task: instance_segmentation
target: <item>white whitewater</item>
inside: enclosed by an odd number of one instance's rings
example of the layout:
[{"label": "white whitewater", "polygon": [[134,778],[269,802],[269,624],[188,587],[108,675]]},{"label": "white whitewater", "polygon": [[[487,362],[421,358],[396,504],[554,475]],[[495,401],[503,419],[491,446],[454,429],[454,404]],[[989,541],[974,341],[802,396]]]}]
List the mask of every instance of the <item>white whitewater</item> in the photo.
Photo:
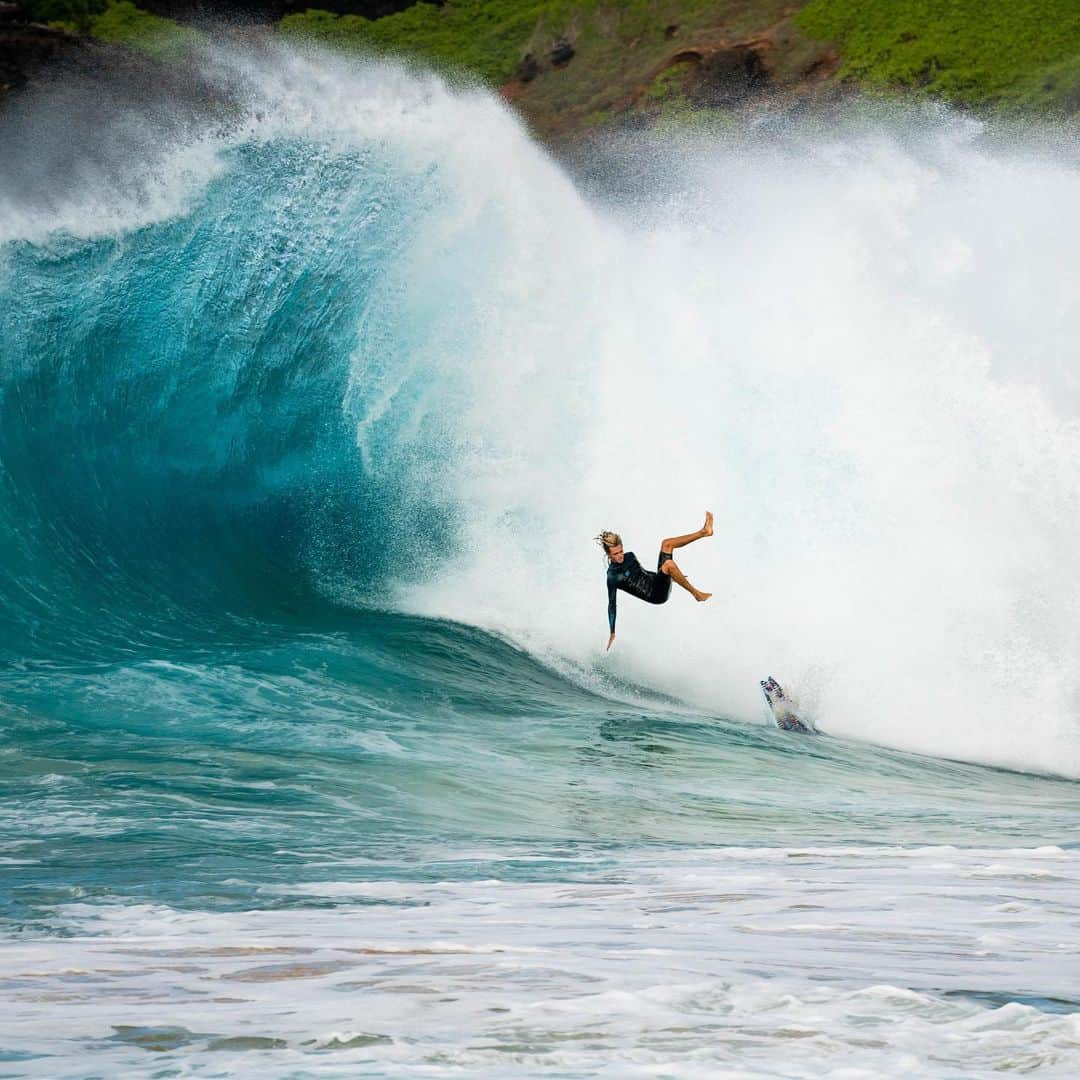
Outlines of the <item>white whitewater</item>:
[{"label": "white whitewater", "polygon": [[[824,730],[934,755],[1080,776],[1080,562],[1075,541],[1080,532],[1080,376],[1074,358],[1080,334],[1080,222],[1071,210],[1080,196],[1080,158],[1003,140],[945,114],[850,121],[836,133],[780,131],[624,147],[612,168],[648,173],[632,195],[587,207],[507,118],[495,117],[486,154],[447,162],[449,199],[436,208],[396,287],[390,320],[414,333],[411,361],[439,388],[429,398],[452,454],[422,476],[448,491],[467,532],[466,555],[416,601],[422,610],[501,629],[531,648],[657,687],[701,708],[751,721],[761,718],[757,679],[773,672],[798,692]],[[699,606],[678,592],[663,611],[622,600],[617,651],[601,661],[606,626],[602,560],[589,537],[616,528],[648,567],[663,536],[696,529],[706,507],[716,511],[717,536],[682,552],[682,567],[715,598]]]}]

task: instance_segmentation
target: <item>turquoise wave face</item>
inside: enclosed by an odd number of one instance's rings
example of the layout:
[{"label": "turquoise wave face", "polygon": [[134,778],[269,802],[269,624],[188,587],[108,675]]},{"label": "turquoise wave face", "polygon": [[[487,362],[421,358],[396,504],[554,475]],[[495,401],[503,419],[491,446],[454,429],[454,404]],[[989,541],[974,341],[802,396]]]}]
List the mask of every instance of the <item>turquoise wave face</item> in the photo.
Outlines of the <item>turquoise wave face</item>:
[{"label": "turquoise wave face", "polygon": [[226,619],[299,610],[317,602],[314,580],[327,565],[365,591],[377,586],[392,550],[408,556],[413,528],[401,528],[424,508],[400,506],[392,462],[378,487],[367,480],[356,445],[355,425],[341,406],[365,308],[424,196],[423,181],[392,177],[373,154],[329,153],[318,146],[290,139],[270,145],[239,147],[226,155],[226,177],[208,187],[190,216],[97,241],[9,245],[3,269],[3,383],[0,387],[0,459],[4,463],[0,516],[2,643],[9,657],[97,656],[102,649],[138,650],[162,634],[184,643],[201,632],[216,634]]}]

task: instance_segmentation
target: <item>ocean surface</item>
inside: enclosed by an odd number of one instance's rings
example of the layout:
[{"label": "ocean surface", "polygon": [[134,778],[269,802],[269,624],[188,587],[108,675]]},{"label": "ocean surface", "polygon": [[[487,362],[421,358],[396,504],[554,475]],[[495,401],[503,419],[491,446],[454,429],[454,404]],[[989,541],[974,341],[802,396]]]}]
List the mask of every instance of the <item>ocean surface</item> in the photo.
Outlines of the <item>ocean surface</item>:
[{"label": "ocean surface", "polygon": [[[72,77],[19,99],[0,124],[0,529],[0,1076],[37,1077],[964,1077],[1080,1074],[1080,259],[1080,149],[1068,133],[994,130],[944,111],[870,109],[615,137],[559,165],[492,95],[383,63],[251,47],[210,53],[191,100]],[[655,608],[621,599],[617,646],[608,654],[604,563],[590,537],[614,528],[648,566],[663,536],[694,530],[711,507],[717,534],[678,553],[684,572],[714,599]],[[757,681],[773,674],[824,734],[800,738],[769,725]]]}]

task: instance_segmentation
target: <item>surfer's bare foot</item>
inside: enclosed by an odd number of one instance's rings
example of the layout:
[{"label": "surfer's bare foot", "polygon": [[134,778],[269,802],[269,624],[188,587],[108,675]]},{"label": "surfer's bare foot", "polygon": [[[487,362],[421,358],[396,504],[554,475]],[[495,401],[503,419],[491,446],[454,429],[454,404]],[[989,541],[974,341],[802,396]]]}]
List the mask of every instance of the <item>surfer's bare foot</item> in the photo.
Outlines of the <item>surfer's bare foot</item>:
[{"label": "surfer's bare foot", "polygon": [[[704,537],[712,536],[714,532],[713,525],[713,513],[710,511],[706,511],[705,523],[701,531],[701,535]],[[705,594],[706,597],[712,594]]]},{"label": "surfer's bare foot", "polygon": [[695,590],[694,593],[695,599],[699,602],[703,602],[709,599],[712,595],[712,593]]}]

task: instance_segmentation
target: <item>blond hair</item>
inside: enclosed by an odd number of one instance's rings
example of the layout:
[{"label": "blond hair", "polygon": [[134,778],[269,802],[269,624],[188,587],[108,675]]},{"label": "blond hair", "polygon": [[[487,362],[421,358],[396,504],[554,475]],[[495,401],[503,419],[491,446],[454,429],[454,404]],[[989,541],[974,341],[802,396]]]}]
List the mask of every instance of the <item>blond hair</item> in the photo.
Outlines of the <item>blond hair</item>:
[{"label": "blond hair", "polygon": [[622,541],[620,535],[612,531],[603,531],[594,538],[600,545],[603,549],[606,556],[612,547],[621,545]]}]

